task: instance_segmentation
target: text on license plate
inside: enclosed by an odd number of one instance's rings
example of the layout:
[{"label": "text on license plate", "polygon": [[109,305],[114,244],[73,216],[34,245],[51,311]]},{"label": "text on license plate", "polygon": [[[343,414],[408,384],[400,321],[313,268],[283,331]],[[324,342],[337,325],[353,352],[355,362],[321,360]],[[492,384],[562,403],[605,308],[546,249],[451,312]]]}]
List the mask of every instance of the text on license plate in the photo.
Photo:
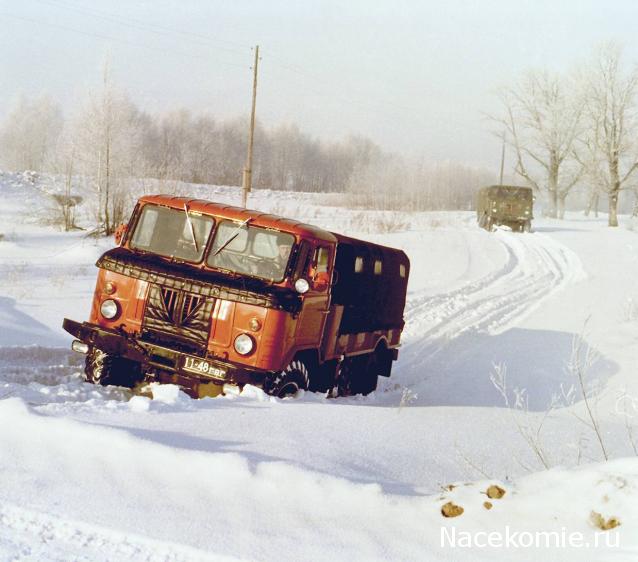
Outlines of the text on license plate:
[{"label": "text on license plate", "polygon": [[226,375],[226,370],[215,366],[204,360],[194,357],[186,356],[184,359],[183,369],[192,372],[209,376],[215,378],[225,379]]}]

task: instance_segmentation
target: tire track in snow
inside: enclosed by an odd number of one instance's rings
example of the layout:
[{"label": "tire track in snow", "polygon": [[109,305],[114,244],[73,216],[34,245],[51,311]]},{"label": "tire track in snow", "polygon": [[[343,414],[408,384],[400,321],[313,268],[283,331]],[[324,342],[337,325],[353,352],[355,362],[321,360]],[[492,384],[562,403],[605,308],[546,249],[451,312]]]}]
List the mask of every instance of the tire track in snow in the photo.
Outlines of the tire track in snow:
[{"label": "tire track in snow", "polygon": [[21,560],[26,559],[65,562],[69,560],[93,562],[118,560],[124,562],[128,561],[169,562],[227,561],[238,560],[232,557],[209,553],[182,544],[148,538],[106,528],[35,512],[4,503],[0,508],[0,560]]},{"label": "tire track in snow", "polygon": [[415,296],[408,301],[406,308],[406,329],[404,333],[405,342],[399,367],[399,373],[416,363],[420,364],[444,348],[446,342],[469,330],[498,335],[522,320],[548,298],[569,284],[584,278],[585,274],[579,257],[565,246],[542,234],[530,234],[524,235],[498,231],[493,236],[501,245],[507,257],[503,266],[494,270],[487,275],[456,290],[444,294]]}]

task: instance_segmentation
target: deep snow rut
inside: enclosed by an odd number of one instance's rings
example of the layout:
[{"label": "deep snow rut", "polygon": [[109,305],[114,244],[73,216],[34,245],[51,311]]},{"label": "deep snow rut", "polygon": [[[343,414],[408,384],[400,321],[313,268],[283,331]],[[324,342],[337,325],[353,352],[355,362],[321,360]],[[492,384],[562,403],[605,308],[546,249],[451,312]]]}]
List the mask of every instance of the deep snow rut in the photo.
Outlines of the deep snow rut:
[{"label": "deep snow rut", "polygon": [[572,282],[583,279],[585,275],[580,259],[574,252],[547,236],[540,234],[521,235],[498,230],[492,237],[501,245],[506,255],[505,264],[484,276],[453,291],[435,295],[427,294],[415,295],[408,299],[406,310],[406,326],[403,338],[402,359],[398,366],[400,370],[416,362],[421,362],[444,348],[446,342],[469,330],[473,330],[494,335],[500,334],[519,322],[548,298]]}]

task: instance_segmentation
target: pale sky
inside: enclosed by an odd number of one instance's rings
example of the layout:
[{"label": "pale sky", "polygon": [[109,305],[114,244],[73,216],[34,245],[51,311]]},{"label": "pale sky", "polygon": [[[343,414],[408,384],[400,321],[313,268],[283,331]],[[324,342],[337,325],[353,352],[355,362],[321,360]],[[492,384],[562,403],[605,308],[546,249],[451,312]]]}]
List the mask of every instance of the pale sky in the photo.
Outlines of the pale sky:
[{"label": "pale sky", "polygon": [[265,127],[294,121],[307,133],[332,142],[354,133],[367,136],[387,150],[422,156],[430,160],[451,160],[498,170],[501,150],[482,114],[496,110],[494,92],[529,68],[546,66],[559,72],[586,58],[595,44],[612,39],[624,45],[626,62],[638,61],[638,44],[635,37],[638,20],[638,3],[631,0],[569,0],[403,1],[179,0],[0,0],[0,116],[4,115],[19,94],[50,94],[69,113],[100,80],[100,66],[108,55],[114,79],[143,110],[154,111],[184,107],[226,118],[249,113],[252,83],[252,45],[260,44],[261,55],[257,115]]}]

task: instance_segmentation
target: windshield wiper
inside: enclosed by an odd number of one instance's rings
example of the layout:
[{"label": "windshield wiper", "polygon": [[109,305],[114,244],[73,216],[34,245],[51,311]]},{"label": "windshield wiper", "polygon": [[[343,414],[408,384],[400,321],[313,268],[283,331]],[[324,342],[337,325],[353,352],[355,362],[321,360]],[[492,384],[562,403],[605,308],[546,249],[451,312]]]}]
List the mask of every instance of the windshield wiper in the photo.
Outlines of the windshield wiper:
[{"label": "windshield wiper", "polygon": [[184,205],[184,209],[186,214],[187,220],[189,227],[190,232],[192,237],[192,241],[194,246],[196,250],[196,253],[199,254],[198,244],[197,243],[195,235],[194,229],[189,213],[187,204],[185,201]]},{"label": "windshield wiper", "polygon": [[217,255],[227,247],[239,234],[242,228],[248,224],[252,219],[252,217],[249,217],[238,226],[224,243],[213,253],[213,257]]}]

